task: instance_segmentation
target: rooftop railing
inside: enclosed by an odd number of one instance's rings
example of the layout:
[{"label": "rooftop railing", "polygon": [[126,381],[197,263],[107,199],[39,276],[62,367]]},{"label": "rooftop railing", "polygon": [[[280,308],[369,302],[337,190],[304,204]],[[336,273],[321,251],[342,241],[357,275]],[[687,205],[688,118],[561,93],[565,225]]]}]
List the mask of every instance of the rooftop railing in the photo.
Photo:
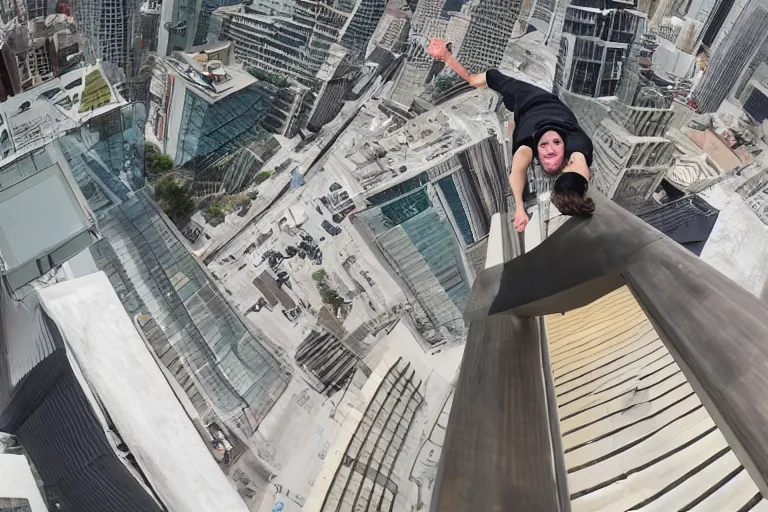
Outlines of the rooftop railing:
[{"label": "rooftop railing", "polygon": [[491,229],[486,269],[476,278],[465,316],[470,328],[432,501],[432,511],[566,511],[570,508],[544,329],[541,316],[578,309],[626,284],[740,461],[764,496],[768,496],[768,376],[768,309],[764,303],[652,227],[604,197],[597,196],[597,213],[591,218],[572,218],[529,253],[521,254],[519,240],[509,232],[510,223],[496,216]]}]

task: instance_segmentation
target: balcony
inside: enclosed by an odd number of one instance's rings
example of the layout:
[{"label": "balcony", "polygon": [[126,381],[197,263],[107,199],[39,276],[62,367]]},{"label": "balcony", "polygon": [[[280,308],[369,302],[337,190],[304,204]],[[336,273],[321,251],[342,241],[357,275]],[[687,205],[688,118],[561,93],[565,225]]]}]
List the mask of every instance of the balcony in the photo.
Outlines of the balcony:
[{"label": "balcony", "polygon": [[[529,225],[525,241],[508,231],[510,224],[496,214],[490,233],[486,269],[477,276],[465,315],[469,325],[469,335],[448,426],[432,503],[432,511],[517,510],[525,511],[670,510],[764,510],[767,504],[768,448],[765,367],[768,360],[768,309],[762,302],[650,226],[605,198],[597,197],[597,212],[592,219],[570,219],[549,237],[537,244],[535,217]],[[524,253],[524,244],[537,246]]]}]

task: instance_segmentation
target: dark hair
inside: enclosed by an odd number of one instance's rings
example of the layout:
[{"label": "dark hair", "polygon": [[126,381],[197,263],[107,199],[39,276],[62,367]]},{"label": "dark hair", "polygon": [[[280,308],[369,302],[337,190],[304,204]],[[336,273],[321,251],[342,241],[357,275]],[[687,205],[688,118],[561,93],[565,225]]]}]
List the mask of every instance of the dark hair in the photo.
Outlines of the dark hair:
[{"label": "dark hair", "polygon": [[575,172],[567,172],[560,175],[555,181],[551,197],[551,201],[563,215],[572,216],[587,216],[592,214],[596,208],[593,200],[586,195],[589,187],[587,179],[583,176]]}]

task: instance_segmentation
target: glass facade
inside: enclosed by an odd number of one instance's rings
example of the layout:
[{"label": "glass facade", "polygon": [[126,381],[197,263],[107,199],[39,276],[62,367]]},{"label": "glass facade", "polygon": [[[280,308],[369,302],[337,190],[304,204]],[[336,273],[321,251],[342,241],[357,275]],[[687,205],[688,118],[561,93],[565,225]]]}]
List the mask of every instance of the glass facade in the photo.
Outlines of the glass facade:
[{"label": "glass facade", "polygon": [[395,189],[408,192],[358,214],[357,218],[361,220],[376,240],[388,261],[406,283],[418,303],[414,305],[417,326],[428,343],[463,340],[465,329],[462,314],[469,296],[470,286],[458,241],[448,218],[430,183],[414,189],[422,178],[417,177],[373,197],[373,201],[396,194]]},{"label": "glass facade", "polygon": [[163,336],[154,336],[150,341],[157,356],[178,380],[200,412],[213,408],[221,421],[244,437],[248,437],[284,390],[290,377],[284,366],[269,350],[268,340],[257,330],[249,330],[235,310],[229,305],[204,268],[187,250],[181,235],[156,206],[145,189],[144,172],[144,128],[146,109],[142,104],[132,104],[98,118],[52,142],[60,150],[89,205],[96,215],[103,238],[90,249],[99,269],[107,274],[130,317],[142,326],[152,321],[159,327]]},{"label": "glass facade", "polygon": [[176,165],[186,164],[200,170],[205,170],[208,162],[212,163],[240,148],[254,141],[266,138],[268,133],[260,126],[267,114],[271,104],[271,93],[260,84],[255,84],[213,103],[209,103],[190,89],[186,90],[175,158]]},{"label": "glass facade", "polygon": [[454,218],[465,244],[469,245],[475,242],[470,223],[457,189],[453,176],[440,180],[438,184],[446,199],[448,205]]},{"label": "glass facade", "polygon": [[105,271],[120,294],[127,311],[132,318],[142,314],[155,320],[165,335],[152,347],[163,363],[176,374],[182,366],[199,386],[187,387],[192,399],[201,396],[213,406],[222,418],[248,438],[272,404],[272,398],[281,391],[283,372],[278,361],[255,336],[248,331],[203,269],[182,243],[181,236],[160,213],[145,191],[141,190],[133,197],[112,210],[103,218],[102,231],[105,238],[93,247],[92,252],[99,268]]}]

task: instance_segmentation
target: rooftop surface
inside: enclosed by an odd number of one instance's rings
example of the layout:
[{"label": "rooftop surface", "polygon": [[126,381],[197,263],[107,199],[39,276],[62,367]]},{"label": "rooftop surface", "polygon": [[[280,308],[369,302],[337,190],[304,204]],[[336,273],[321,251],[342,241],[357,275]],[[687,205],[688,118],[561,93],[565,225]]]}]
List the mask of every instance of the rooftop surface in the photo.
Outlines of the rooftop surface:
[{"label": "rooftop surface", "polygon": [[161,60],[169,67],[198,93],[202,93],[202,97],[211,103],[221,100],[257,82],[258,80],[240,68],[231,64],[231,42],[218,42],[191,48],[188,52],[174,52],[172,57],[165,57]]},{"label": "rooftop surface", "polygon": [[105,408],[161,501],[171,510],[188,510],[216,512],[247,512],[245,504],[218,467],[142,340],[105,274],[101,272],[48,287],[39,292],[42,307],[59,329],[64,339],[68,359],[79,375],[83,386],[91,390],[94,410]]},{"label": "rooftop surface", "polygon": [[758,488],[740,463],[637,302],[625,286],[586,306],[563,314],[546,317],[553,380],[556,394],[572,510],[576,512],[608,510],[636,510],[666,512],[672,510],[716,511],[749,509],[748,504],[768,509],[768,503],[759,495]]},{"label": "rooftop surface", "polygon": [[[41,147],[63,135],[67,131],[78,127],[89,120],[126,104],[125,100],[120,97],[111,85],[104,83],[111,93],[108,101],[101,101],[98,106],[80,112],[85,99],[86,75],[96,72],[104,76],[99,63],[95,66],[83,67],[65,74],[29,91],[10,97],[0,105],[0,116],[3,122],[0,128],[0,167],[5,166],[19,156]],[[8,138],[14,143],[11,147],[7,143]]]}]

